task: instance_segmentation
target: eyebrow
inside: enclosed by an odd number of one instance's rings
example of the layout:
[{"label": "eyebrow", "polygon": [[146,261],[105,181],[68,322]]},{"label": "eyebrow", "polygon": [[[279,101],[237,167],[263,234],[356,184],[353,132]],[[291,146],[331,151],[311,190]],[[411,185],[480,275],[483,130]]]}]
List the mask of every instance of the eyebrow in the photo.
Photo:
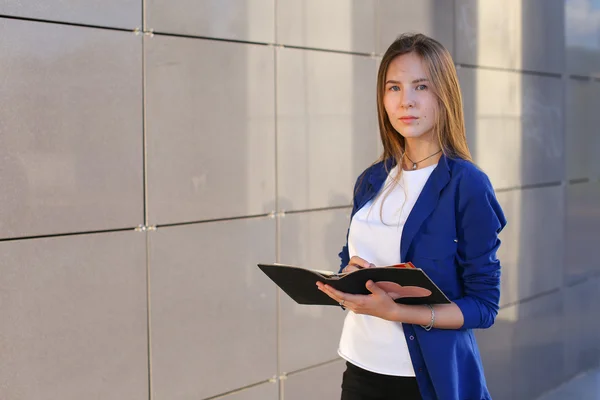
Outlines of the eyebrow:
[{"label": "eyebrow", "polygon": [[[427,78],[419,78],[412,81],[412,84],[414,84],[422,82],[429,81]],[[394,84],[398,84],[402,83],[399,81],[393,80],[389,80],[385,83],[388,84],[392,83]]]}]

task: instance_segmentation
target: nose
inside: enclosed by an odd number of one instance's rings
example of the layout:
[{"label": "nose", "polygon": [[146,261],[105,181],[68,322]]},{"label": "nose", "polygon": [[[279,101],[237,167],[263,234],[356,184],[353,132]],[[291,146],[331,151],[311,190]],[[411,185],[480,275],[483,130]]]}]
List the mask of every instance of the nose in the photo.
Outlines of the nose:
[{"label": "nose", "polygon": [[414,107],[416,103],[412,93],[409,92],[411,91],[403,91],[402,93],[401,104],[400,102],[401,107],[406,109]]}]

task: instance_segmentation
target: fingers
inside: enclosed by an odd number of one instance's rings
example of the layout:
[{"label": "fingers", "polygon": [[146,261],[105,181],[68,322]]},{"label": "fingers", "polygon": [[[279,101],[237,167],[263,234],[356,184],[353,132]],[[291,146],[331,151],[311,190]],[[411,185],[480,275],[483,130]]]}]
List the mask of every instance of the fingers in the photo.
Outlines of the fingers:
[{"label": "fingers", "polygon": [[371,280],[370,280],[366,282],[366,287],[372,294],[377,295],[382,295],[387,294],[386,292]]},{"label": "fingers", "polygon": [[354,265],[359,267],[360,268],[371,268],[375,267],[375,265],[357,256],[353,256],[350,260],[348,265]]},{"label": "fingers", "polygon": [[325,285],[320,288],[331,297],[339,301],[344,300],[348,300],[344,297],[349,297],[347,296],[349,295],[339,291],[328,285]]},{"label": "fingers", "polygon": [[344,273],[349,273],[360,269],[362,269],[355,265],[349,264],[341,271]]},{"label": "fingers", "polygon": [[355,295],[339,291],[328,285],[318,282],[317,283],[318,288],[338,303],[345,309],[358,314],[366,314],[387,319],[396,318],[392,316],[395,304],[393,299],[382,289],[377,286],[371,279],[366,284],[368,290],[373,294],[367,295]]},{"label": "fingers", "polygon": [[334,300],[339,303],[343,300],[346,307],[348,307],[348,303],[352,303],[356,301],[357,295],[350,294],[339,291],[328,285],[318,282],[317,283],[318,288]]}]

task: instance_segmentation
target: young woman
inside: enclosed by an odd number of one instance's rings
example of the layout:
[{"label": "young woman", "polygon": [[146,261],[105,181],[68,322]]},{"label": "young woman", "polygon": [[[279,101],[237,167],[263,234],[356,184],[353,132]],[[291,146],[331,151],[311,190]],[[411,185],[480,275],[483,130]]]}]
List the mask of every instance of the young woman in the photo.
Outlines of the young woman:
[{"label": "young woman", "polygon": [[342,400],[375,399],[410,399],[471,400],[490,399],[473,329],[491,327],[498,312],[500,291],[500,264],[495,254],[500,244],[498,234],[507,223],[487,175],[473,164],[466,141],[461,95],[455,68],[450,55],[440,43],[422,34],[401,35],[387,50],[380,65],[377,86],[377,99],[380,133],[384,149],[381,159],[361,174],[356,183],[351,221],[346,244],[340,254],[342,271],[349,272],[359,268],[391,265],[409,261],[426,272],[453,303],[422,307],[394,303],[393,296],[371,281],[366,284],[370,295],[350,295],[318,282],[318,287],[348,310],[338,352],[348,362],[342,384]]}]

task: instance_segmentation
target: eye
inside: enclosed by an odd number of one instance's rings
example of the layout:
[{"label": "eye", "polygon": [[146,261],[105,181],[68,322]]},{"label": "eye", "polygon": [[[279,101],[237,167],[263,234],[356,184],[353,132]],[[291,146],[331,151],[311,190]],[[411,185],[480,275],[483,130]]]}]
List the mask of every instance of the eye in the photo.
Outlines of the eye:
[{"label": "eye", "polygon": [[427,88],[427,86],[422,84],[420,86],[419,84],[416,88],[416,90],[426,90]]},{"label": "eye", "polygon": [[393,91],[398,91],[400,90],[399,86],[395,85],[391,86],[390,86],[388,90]]}]

